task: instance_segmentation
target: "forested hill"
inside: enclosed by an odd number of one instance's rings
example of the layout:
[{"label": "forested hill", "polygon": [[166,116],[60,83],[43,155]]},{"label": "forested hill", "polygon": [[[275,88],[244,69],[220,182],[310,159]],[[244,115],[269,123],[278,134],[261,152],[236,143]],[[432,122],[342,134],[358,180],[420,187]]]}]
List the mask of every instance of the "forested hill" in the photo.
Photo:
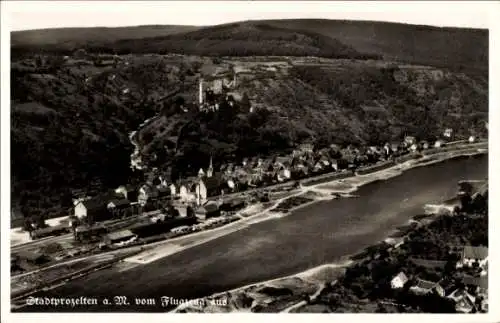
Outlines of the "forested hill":
[{"label": "forested hill", "polygon": [[[12,202],[27,216],[62,216],[72,207],[72,190],[79,189],[92,193],[104,191],[128,182],[141,183],[143,174],[130,170],[130,155],[133,149],[128,136],[145,120],[159,113],[163,116],[139,134],[141,153],[159,164],[166,161],[184,168],[191,166],[195,171],[206,166],[209,154],[214,156],[214,163],[244,157],[279,153],[305,141],[312,141],[318,146],[329,143],[366,145],[401,139],[406,132],[431,141],[450,126],[458,136],[485,135],[484,122],[488,120],[488,31],[427,27],[385,23],[318,20],[245,21],[209,27],[171,26],[151,26],[93,29],[55,29],[12,33],[11,92]],[[198,75],[212,75],[219,71],[233,71],[238,74],[236,93],[247,98],[256,111],[250,114],[248,104],[232,109],[229,114],[212,116],[185,114],[175,104],[184,100],[196,110]],[[168,148],[180,126],[190,119],[194,129],[187,128],[174,157]],[[176,98],[161,99],[174,91]],[[154,55],[162,53],[176,53],[182,55]]]},{"label": "forested hill", "polygon": [[82,47],[90,51],[121,53],[176,53],[212,56],[219,55],[238,56],[253,55],[347,57],[351,58],[374,57],[410,63],[452,68],[456,70],[471,70],[488,71],[488,30],[479,29],[446,28],[381,22],[328,20],[316,19],[293,19],[285,20],[249,21],[206,27],[182,26],[148,26],[109,28],[49,29],[37,31],[24,31],[11,33],[13,55],[36,51],[70,52]]},{"label": "forested hill", "polygon": [[386,60],[397,60],[403,62],[441,67],[450,67],[458,69],[477,69],[483,71],[488,71],[488,56],[489,50],[488,41],[490,32],[486,29],[470,29],[406,24],[382,22],[315,19],[292,19],[288,20],[273,20],[261,21],[260,23],[281,28],[297,29],[314,32],[337,40],[363,53],[380,55]]},{"label": "forested hill", "polygon": [[146,26],[114,27],[62,28],[40,29],[21,31],[15,31],[11,33],[11,46],[14,48],[19,47],[54,46],[54,48],[71,50],[75,48],[83,47],[91,44],[95,45],[108,43],[124,39],[131,39],[163,36],[191,31],[200,28],[195,26],[171,25],[148,25]]}]

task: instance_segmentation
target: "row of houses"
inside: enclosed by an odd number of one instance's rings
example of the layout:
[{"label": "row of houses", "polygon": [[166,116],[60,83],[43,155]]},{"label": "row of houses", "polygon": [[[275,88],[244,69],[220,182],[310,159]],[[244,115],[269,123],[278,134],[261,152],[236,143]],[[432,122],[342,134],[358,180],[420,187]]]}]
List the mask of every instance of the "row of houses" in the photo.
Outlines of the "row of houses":
[{"label": "row of houses", "polygon": [[[317,149],[310,143],[300,145],[290,153],[285,155],[278,155],[267,158],[258,157],[246,158],[238,162],[221,164],[218,170],[214,170],[211,158],[207,169],[199,169],[197,176],[191,176],[169,184],[165,179],[169,176],[158,176],[156,185],[152,180],[141,187],[139,193],[139,203],[143,206],[152,200],[167,198],[179,199],[185,202],[200,205],[206,202],[207,198],[264,186],[291,180],[297,180],[315,175],[368,165],[410,152],[442,147],[446,141],[442,139],[435,141],[433,145],[426,141],[418,141],[414,136],[406,136],[402,142],[387,143],[383,146],[372,146],[364,148],[359,148],[351,146],[341,148],[337,145]],[[451,129],[446,129],[444,133],[448,133]]]},{"label": "row of houses", "polygon": [[[462,251],[459,259],[456,264],[456,268],[480,268],[480,274],[475,276],[471,275],[467,275],[462,279],[463,286],[457,286],[444,279],[437,282],[416,278],[412,280],[405,272],[401,272],[392,278],[390,284],[392,289],[400,289],[405,288],[407,284],[411,284],[407,290],[416,295],[426,295],[434,293],[442,297],[447,297],[455,302],[457,312],[468,313],[475,311],[487,311],[488,305],[488,248],[481,246],[465,246]],[[447,263],[446,261],[440,261],[421,259],[410,259],[414,265],[429,268],[439,268],[444,269]]]},{"label": "row of houses", "polygon": [[[210,197],[218,196],[257,187],[303,178],[328,172],[333,172],[370,164],[412,151],[431,148],[430,143],[423,141],[418,142],[415,137],[408,136],[400,143],[386,143],[383,147],[372,146],[364,148],[350,147],[341,148],[335,144],[317,150],[311,143],[302,144],[287,155],[279,155],[266,158],[256,157],[244,159],[236,163],[223,163],[215,172],[211,158],[206,169],[200,169],[197,175],[185,178],[169,183],[167,175],[153,176],[143,185],[138,188],[129,185],[121,186],[110,196],[75,200],[75,217],[80,218],[85,218],[91,223],[105,220],[113,217],[129,215],[149,205],[153,208],[158,201],[178,201],[198,207],[205,205]],[[440,147],[445,143],[441,140],[434,142],[434,147]]]}]

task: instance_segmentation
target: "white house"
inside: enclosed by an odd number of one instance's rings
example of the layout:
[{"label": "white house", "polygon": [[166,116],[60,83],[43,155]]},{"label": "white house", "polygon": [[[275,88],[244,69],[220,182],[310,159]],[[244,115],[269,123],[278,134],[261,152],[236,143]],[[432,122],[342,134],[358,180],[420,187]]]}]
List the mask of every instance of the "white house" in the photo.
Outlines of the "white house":
[{"label": "white house", "polygon": [[480,268],[484,268],[486,266],[488,259],[488,247],[482,247],[465,246],[462,252],[461,259],[457,263],[457,268],[466,267],[472,267],[474,263],[477,263]]},{"label": "white house", "polygon": [[475,141],[475,137],[474,136],[470,136],[468,140],[470,144],[471,143],[474,143]]},{"label": "white house", "polygon": [[408,278],[405,274],[404,272],[400,272],[399,274],[394,277],[391,281],[391,288],[394,289],[398,289],[403,288],[406,283],[408,282]]},{"label": "white house", "polygon": [[201,177],[205,176],[205,173],[201,167],[198,173],[198,176]]},{"label": "white house", "polygon": [[416,144],[412,144],[410,147],[410,149],[412,152],[416,152],[418,148]]},{"label": "white house", "polygon": [[437,140],[434,145],[435,148],[440,148],[444,145],[444,141],[440,140]]},{"label": "white house", "polygon": [[207,190],[206,186],[202,180],[200,180],[196,185],[195,189],[195,193],[198,206],[199,205],[201,205],[205,203],[207,199]]},{"label": "white house", "polygon": [[78,200],[80,201],[76,201],[74,205],[74,215],[79,219],[85,218],[87,215],[87,208],[83,200]]},{"label": "white house", "polygon": [[331,164],[330,164],[332,169],[335,169],[333,170],[338,171],[338,164],[337,160],[333,159],[332,161],[331,159]]},{"label": "white house", "polygon": [[404,142],[406,146],[410,146],[416,143],[416,138],[412,136],[407,136],[404,138]]},{"label": "white house", "polygon": [[384,153],[387,155],[389,155],[391,152],[391,148],[389,144],[390,143],[386,143],[383,148],[384,149]]},{"label": "white house", "polygon": [[177,192],[177,188],[175,184],[171,184],[169,187],[171,195],[172,196],[176,196]]},{"label": "white house", "polygon": [[453,130],[451,128],[447,128],[446,130],[445,128],[445,132],[444,130],[443,136],[447,138],[451,138],[452,134],[453,134]]},{"label": "white house", "polygon": [[179,192],[179,197],[180,195],[181,200],[185,200],[185,201],[189,199],[190,192],[188,187],[185,185],[181,185]]},{"label": "white house", "polygon": [[322,163],[318,162],[314,165],[314,171],[316,171],[317,172],[322,170],[323,168],[323,167]]},{"label": "white house", "polygon": [[287,180],[291,178],[291,173],[289,169],[285,168],[285,169],[280,170],[277,175],[277,180],[281,182],[282,181]]},{"label": "white house", "polygon": [[235,190],[235,184],[233,180],[231,179],[230,178],[227,182],[228,187],[233,190],[234,188]]}]

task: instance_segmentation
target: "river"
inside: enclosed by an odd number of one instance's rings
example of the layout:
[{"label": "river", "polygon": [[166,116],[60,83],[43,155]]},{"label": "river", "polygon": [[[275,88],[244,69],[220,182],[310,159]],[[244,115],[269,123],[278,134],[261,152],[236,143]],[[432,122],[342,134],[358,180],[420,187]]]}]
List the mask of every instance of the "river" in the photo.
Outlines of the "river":
[{"label": "river", "polygon": [[[96,297],[126,295],[131,301],[136,297],[158,297],[165,296],[185,299],[205,296],[252,283],[297,273],[322,264],[338,262],[370,245],[382,240],[398,226],[406,224],[411,217],[422,213],[424,204],[437,203],[454,197],[458,188],[457,181],[465,179],[485,179],[488,175],[488,154],[469,157],[462,157],[423,167],[413,168],[394,178],[365,185],[356,192],[359,198],[322,201],[297,210],[288,216],[255,224],[239,231],[191,248],[152,263],[121,272],[112,269],[99,272],[35,296],[81,296]],[[78,311],[156,311],[162,308],[142,307],[99,307],[78,307]],[[24,307],[22,311],[37,311],[35,307]],[[72,309],[59,307],[53,310],[68,311]]]}]

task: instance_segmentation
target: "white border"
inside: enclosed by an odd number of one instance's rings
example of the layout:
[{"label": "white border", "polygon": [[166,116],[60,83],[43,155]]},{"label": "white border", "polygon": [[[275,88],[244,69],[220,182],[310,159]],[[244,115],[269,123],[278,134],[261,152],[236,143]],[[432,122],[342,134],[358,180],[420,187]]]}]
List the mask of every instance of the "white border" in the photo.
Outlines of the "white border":
[{"label": "white border", "polygon": [[[236,314],[224,315],[168,314],[168,318],[161,314],[94,314],[90,313],[66,314],[10,314],[10,300],[9,237],[8,233],[10,226],[10,76],[10,30],[12,15],[11,4],[26,5],[15,1],[1,1],[1,128],[1,226],[3,233],[1,237],[1,282],[1,314],[2,322],[56,322],[81,321],[108,322],[112,320],[135,323],[142,319],[157,322],[190,320],[199,321],[213,320],[218,323],[239,321],[244,322],[267,319],[272,320],[281,319],[308,322],[312,319],[309,315],[314,315],[314,320],[328,322],[332,320],[383,320],[387,322],[416,321],[421,319],[438,322],[491,322],[500,321],[500,309],[492,304],[500,304],[498,275],[493,274],[489,275],[490,282],[489,291],[490,313],[482,315],[453,315],[407,314],[403,315],[345,314],[340,315],[334,314],[323,315],[319,314],[284,314],[277,316],[258,314]],[[414,15],[424,15],[423,8],[435,15],[438,10],[443,17],[454,13],[458,7],[468,5],[470,8],[471,2],[421,2],[417,4],[408,2],[371,2],[367,3],[351,2],[322,2],[318,3],[292,2],[268,2],[254,1],[251,8],[263,15],[271,6],[275,12],[293,13],[298,17],[316,16],[313,14],[307,14],[307,6],[315,7],[314,13],[326,11],[317,9],[337,9],[344,14],[344,19],[352,19],[354,13],[374,11],[391,16],[394,21],[399,13],[412,11],[412,6],[416,6],[421,10]],[[494,1],[477,4],[477,11],[487,9],[489,13],[487,24],[490,31],[490,71],[489,75],[490,111],[489,121],[490,127],[490,146],[489,161],[490,197],[499,196],[497,186],[500,181],[499,175],[495,171],[494,160],[499,158],[500,145],[493,145],[498,137],[500,105],[499,96],[500,84],[498,75],[500,71],[499,58],[499,39],[500,3]],[[495,198],[490,200],[490,224],[489,228],[490,246],[490,273],[500,273],[500,266],[497,260],[499,243],[495,230],[499,228],[498,219],[500,213],[499,204]],[[169,6],[174,6],[188,12],[194,7],[209,7],[211,12],[222,11],[229,6],[228,15],[249,4],[237,4],[233,2],[213,3],[205,1],[196,4],[190,1],[182,3],[167,2]],[[47,11],[56,9],[63,3],[58,1],[44,3]],[[121,8],[117,1],[106,4],[114,9]],[[90,5],[101,8],[103,4],[87,1]],[[470,14],[475,15],[476,11],[469,8]],[[436,20],[435,25],[443,23]],[[34,0],[30,5],[39,2]],[[134,15],[141,14],[134,11]]]}]

